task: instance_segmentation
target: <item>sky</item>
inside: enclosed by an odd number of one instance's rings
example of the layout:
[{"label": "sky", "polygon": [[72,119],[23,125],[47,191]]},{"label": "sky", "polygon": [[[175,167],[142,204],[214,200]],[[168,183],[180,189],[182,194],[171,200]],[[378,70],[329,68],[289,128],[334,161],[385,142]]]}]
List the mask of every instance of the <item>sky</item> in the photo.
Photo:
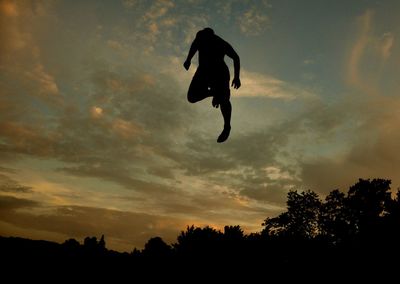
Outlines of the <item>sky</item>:
[{"label": "sky", "polygon": [[[247,233],[261,231],[264,218],[277,215],[284,210],[287,192],[291,190],[313,190],[323,197],[333,189],[346,190],[360,178],[391,178],[393,190],[399,187],[400,157],[400,0],[337,0],[269,0],[265,1],[161,0],[69,1],[65,0],[29,1],[0,0],[0,235],[62,241],[73,237],[82,242],[84,237],[105,235],[107,247],[120,251],[132,251],[134,247],[141,248],[150,237],[159,236],[171,244],[187,225],[211,226],[221,230],[226,225],[240,225]],[[219,109],[212,108],[210,98],[192,105],[186,101],[187,89],[198,64],[196,55],[188,72],[182,65],[197,31],[206,27],[214,28],[215,33],[231,44],[241,58],[241,89],[230,91],[233,109],[231,136],[224,144],[215,141],[224,126]],[[233,61],[226,57],[226,61],[233,75]]]}]

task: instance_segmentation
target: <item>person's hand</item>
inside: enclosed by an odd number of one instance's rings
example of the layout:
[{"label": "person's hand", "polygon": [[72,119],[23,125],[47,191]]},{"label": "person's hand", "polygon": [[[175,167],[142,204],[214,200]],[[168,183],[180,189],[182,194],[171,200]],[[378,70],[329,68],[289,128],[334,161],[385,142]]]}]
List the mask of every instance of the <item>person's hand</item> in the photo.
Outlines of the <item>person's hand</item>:
[{"label": "person's hand", "polygon": [[191,64],[191,62],[187,60],[186,60],[183,65],[186,70],[188,70]]},{"label": "person's hand", "polygon": [[235,77],[232,81],[231,87],[232,86],[236,89],[240,88],[241,84],[241,82],[239,78],[240,77]]}]

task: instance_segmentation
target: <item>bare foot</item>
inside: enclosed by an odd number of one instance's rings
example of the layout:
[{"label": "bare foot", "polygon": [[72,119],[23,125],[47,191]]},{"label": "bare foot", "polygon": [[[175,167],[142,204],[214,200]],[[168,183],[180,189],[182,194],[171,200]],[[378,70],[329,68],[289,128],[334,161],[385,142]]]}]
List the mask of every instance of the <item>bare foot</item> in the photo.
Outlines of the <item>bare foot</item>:
[{"label": "bare foot", "polygon": [[227,140],[230,134],[231,127],[229,126],[225,127],[224,127],[223,131],[222,131],[217,140],[218,143],[221,143]]}]

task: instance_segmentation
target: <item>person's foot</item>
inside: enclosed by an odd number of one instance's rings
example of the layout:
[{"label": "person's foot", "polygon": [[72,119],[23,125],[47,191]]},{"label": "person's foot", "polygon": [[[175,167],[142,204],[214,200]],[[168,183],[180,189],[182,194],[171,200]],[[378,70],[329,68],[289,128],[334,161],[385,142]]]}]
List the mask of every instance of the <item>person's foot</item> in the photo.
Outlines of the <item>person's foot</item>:
[{"label": "person's foot", "polygon": [[227,140],[230,134],[231,127],[229,126],[225,126],[223,130],[219,136],[217,140],[218,143],[221,143]]}]

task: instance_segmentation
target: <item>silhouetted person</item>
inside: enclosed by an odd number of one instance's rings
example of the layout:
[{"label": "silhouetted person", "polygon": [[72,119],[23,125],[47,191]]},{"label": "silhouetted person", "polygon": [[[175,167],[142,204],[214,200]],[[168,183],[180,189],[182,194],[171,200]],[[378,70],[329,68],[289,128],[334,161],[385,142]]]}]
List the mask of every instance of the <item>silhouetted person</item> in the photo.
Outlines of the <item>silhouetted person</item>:
[{"label": "silhouetted person", "polygon": [[211,28],[205,28],[197,33],[196,37],[191,46],[186,60],[183,65],[186,70],[190,68],[191,60],[197,51],[199,52],[199,65],[193,78],[188,91],[188,102],[195,103],[209,97],[213,97],[212,101],[212,105],[217,108],[220,106],[224,121],[224,128],[216,141],[220,143],[225,141],[229,136],[231,127],[230,123],[232,107],[230,101],[230,88],[229,84],[230,78],[229,70],[224,61],[225,54],[234,60],[234,77],[232,81],[232,86],[237,89],[241,86],[240,77],[240,60],[238,55],[234,50],[231,45],[215,34]]}]

